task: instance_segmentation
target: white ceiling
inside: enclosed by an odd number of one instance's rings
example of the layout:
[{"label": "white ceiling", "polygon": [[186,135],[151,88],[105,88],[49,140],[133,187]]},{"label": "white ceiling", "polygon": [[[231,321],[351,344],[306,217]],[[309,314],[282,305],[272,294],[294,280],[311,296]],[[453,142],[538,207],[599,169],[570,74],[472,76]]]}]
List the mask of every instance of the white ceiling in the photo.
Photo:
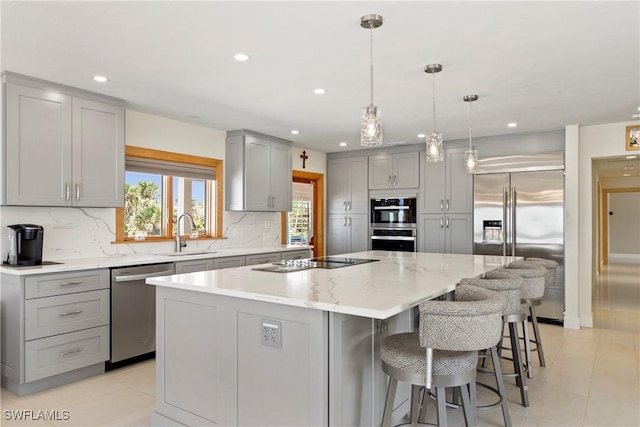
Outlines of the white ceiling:
[{"label": "white ceiling", "polygon": [[[384,143],[418,143],[417,133],[431,131],[432,115],[431,75],[423,73],[425,64],[442,63],[444,70],[436,76],[436,126],[446,140],[468,138],[468,105],[461,100],[465,94],[479,94],[479,100],[473,104],[473,136],[482,136],[556,129],[572,124],[586,125],[630,121],[640,106],[640,1],[503,2],[413,1],[360,2],[328,1],[271,2],[217,1],[14,2],[3,0],[1,4],[2,32],[1,69],[126,99],[129,108],[224,130],[245,128],[292,140],[298,146],[325,152],[358,149],[360,109],[369,103],[369,30],[360,28],[360,17],[373,12],[384,16],[384,25],[374,31],[374,102],[383,111]],[[236,52],[246,52],[253,58],[243,64],[232,59]],[[91,81],[94,74],[104,74],[111,80],[104,85]],[[328,91],[320,97],[312,92],[319,86]],[[512,120],[520,125],[513,130],[505,126]],[[300,130],[300,135],[290,135],[291,128]],[[345,149],[338,146],[340,140],[349,143]]]}]

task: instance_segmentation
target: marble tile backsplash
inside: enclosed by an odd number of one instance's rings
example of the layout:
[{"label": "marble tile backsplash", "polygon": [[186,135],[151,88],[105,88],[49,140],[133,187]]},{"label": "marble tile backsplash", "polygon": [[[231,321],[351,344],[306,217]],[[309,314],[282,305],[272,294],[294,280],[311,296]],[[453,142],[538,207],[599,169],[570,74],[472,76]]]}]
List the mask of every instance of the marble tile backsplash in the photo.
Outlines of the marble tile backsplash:
[{"label": "marble tile backsplash", "polygon": [[[164,253],[173,251],[175,246],[174,242],[151,243],[138,242],[129,244],[114,244],[115,236],[115,209],[110,208],[21,207],[4,206],[0,208],[0,257],[5,261],[8,251],[8,234],[7,225],[16,224],[36,224],[44,227],[43,260],[57,260],[100,257],[118,255]],[[213,250],[217,249],[280,245],[280,212],[225,212],[223,214],[223,239],[214,240],[206,239],[188,241],[188,250]]]}]

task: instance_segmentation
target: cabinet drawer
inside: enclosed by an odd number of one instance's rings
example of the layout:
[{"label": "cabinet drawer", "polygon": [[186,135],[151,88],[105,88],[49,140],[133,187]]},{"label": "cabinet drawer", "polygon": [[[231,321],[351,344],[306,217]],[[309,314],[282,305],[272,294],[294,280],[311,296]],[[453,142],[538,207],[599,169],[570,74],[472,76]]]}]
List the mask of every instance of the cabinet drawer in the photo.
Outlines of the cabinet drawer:
[{"label": "cabinet drawer", "polygon": [[110,315],[109,290],[100,290],[74,294],[35,299],[25,301],[25,340],[30,340],[109,324]]},{"label": "cabinet drawer", "polygon": [[205,271],[213,269],[213,261],[209,259],[210,260],[198,260],[175,262],[175,273],[179,274]]},{"label": "cabinet drawer", "polygon": [[110,286],[110,278],[108,270],[89,270],[80,272],[66,273],[60,273],[37,276],[30,276],[25,279],[25,299],[44,297],[56,295],[69,294],[82,291],[87,291],[101,289],[108,289]]},{"label": "cabinet drawer", "polygon": [[282,260],[280,251],[275,253],[270,253],[250,255],[246,255],[246,266],[276,262]]},{"label": "cabinet drawer", "polygon": [[99,327],[36,340],[25,343],[25,382],[29,382],[103,362],[109,359],[109,326]]},{"label": "cabinet drawer", "polygon": [[310,250],[306,249],[304,250],[289,251],[283,252],[281,254],[282,260],[292,260],[310,258]]},{"label": "cabinet drawer", "polygon": [[216,270],[221,269],[238,267],[245,266],[246,261],[245,256],[233,256],[235,257],[213,258],[213,269]]}]

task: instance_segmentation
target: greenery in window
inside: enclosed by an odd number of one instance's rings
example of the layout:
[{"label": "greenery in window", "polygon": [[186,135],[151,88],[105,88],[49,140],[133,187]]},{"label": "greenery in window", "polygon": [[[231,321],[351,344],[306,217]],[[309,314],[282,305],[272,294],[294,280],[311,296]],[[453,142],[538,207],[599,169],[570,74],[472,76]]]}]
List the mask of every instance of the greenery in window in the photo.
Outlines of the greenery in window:
[{"label": "greenery in window", "polygon": [[181,234],[193,237],[219,237],[221,226],[221,200],[222,178],[221,173],[222,161],[218,160],[128,146],[125,177],[125,208],[118,209],[116,216],[116,241],[125,241],[145,239],[159,240],[174,238],[177,228],[175,223],[177,216],[185,212],[190,213],[193,217],[196,228],[191,231],[188,224]]}]

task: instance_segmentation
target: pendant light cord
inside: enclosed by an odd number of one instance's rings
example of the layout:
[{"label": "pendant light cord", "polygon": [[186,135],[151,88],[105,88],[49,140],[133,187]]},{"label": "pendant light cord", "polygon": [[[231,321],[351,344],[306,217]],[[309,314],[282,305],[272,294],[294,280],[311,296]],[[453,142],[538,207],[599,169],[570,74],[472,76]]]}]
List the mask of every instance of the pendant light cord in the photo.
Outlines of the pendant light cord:
[{"label": "pendant light cord", "polygon": [[469,102],[469,148],[471,151],[472,147],[472,121],[471,106],[472,102]]},{"label": "pendant light cord", "polygon": [[373,105],[373,25],[371,25],[370,28],[370,105]]},{"label": "pendant light cord", "polygon": [[435,119],[436,112],[435,87],[435,72],[433,72],[432,75],[432,81],[433,101],[433,129],[432,133],[436,133],[435,128],[436,130],[435,124],[436,120]]}]

